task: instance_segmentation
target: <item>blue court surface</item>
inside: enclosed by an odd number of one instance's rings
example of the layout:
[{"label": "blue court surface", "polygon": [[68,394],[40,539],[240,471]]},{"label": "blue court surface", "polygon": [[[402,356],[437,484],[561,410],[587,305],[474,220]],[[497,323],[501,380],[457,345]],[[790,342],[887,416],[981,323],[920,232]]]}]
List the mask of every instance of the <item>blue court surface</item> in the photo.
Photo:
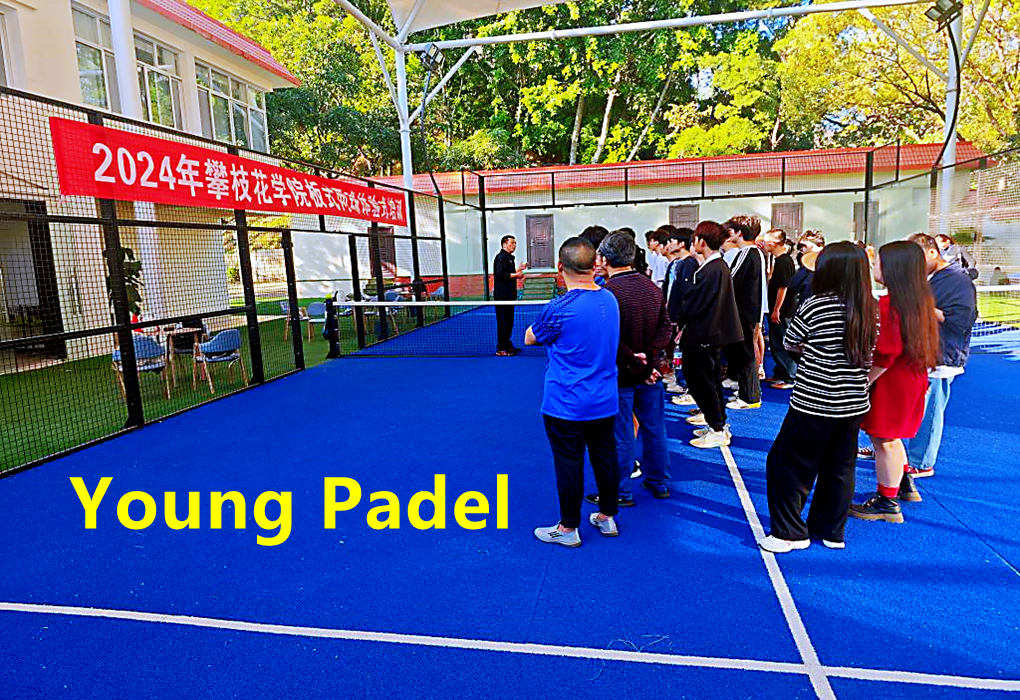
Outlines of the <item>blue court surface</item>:
[{"label": "blue court surface", "polygon": [[[775,558],[756,549],[755,536],[768,527],[764,471],[765,455],[784,415],[788,394],[767,389],[764,409],[732,415],[734,442],[728,450],[690,448],[681,409],[670,406],[672,498],[658,502],[637,488],[638,505],[620,515],[621,537],[604,540],[585,524],[580,550],[540,545],[531,530],[557,520],[553,469],[539,413],[544,358],[534,350],[520,357],[340,359],[217,402],[0,481],[0,506],[5,532],[0,549],[0,697],[494,697],[620,696],[637,697],[1020,697],[1020,362],[1004,354],[977,354],[953,387],[946,439],[936,477],[917,481],[925,501],[906,505],[904,525],[850,521],[844,552],[820,547]],[[462,491],[480,490],[496,508],[498,474],[508,474],[508,527],[465,531],[454,522],[453,502]],[[254,521],[253,502],[262,491],[292,491],[292,530],[282,545],[260,547],[255,536],[272,534]],[[413,493],[432,489],[436,473],[447,475],[447,528],[422,531],[410,527],[405,509]],[[336,529],[323,528],[324,477],[354,477],[365,492],[360,506],[337,514]],[[154,495],[158,509],[152,527],[126,530],[117,520],[116,500],[133,489]],[[396,492],[403,510],[399,530],[375,531],[365,522],[370,491]],[[209,492],[232,490],[246,498],[246,529],[237,530],[228,507],[222,529],[209,528]],[[172,531],[164,521],[164,491],[176,491],[181,518],[189,491],[200,492],[200,527]],[[84,511],[68,478],[78,476],[93,491],[101,477],[113,477],[93,529],[84,528]],[[858,493],[874,488],[873,462],[859,464]],[[449,333],[451,320],[415,333]]]}]

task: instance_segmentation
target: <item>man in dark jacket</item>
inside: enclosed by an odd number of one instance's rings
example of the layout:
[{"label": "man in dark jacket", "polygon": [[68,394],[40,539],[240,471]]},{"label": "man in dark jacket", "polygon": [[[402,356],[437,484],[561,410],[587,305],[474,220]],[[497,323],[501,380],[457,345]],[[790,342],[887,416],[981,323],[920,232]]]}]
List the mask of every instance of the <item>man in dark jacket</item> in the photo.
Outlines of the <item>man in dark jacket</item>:
[{"label": "man in dark jacket", "polygon": [[669,493],[664,481],[667,477],[668,463],[664,410],[664,389],[660,379],[669,369],[666,354],[671,332],[660,289],[650,278],[632,268],[636,248],[634,239],[622,232],[614,232],[601,242],[596,262],[607,270],[608,278],[605,288],[615,296],[620,310],[620,339],[617,359],[619,406],[615,427],[615,437],[621,480],[619,502],[621,506],[633,506],[634,500],[629,488],[629,477],[635,456],[635,435],[633,420],[637,418],[642,448],[643,485],[657,498],[667,498]]},{"label": "man in dark jacket", "polygon": [[929,384],[922,423],[915,437],[907,441],[908,473],[915,477],[933,476],[942,437],[944,414],[950,393],[950,386],[956,376],[962,374],[969,355],[971,331],[977,316],[976,291],[972,280],[965,270],[958,265],[946,262],[940,253],[936,240],[926,234],[916,234],[909,237],[924,250],[930,287],[935,298],[936,312],[939,319],[940,351],[939,365],[929,372]]},{"label": "man in dark jacket", "polygon": [[[493,268],[493,299],[497,301],[517,301],[517,280],[523,276],[523,271],[528,267],[526,262],[516,267],[513,253],[517,245],[515,237],[511,235],[504,235],[501,240],[501,249],[494,259]],[[497,305],[495,309],[497,324],[497,347],[496,354],[500,356],[510,356],[518,354],[521,350],[513,345],[511,339],[513,329],[515,307],[511,305]]]},{"label": "man in dark jacket", "polygon": [[680,343],[683,355],[683,371],[689,389],[702,413],[687,419],[692,425],[706,425],[707,429],[690,443],[695,447],[710,448],[729,444],[730,436],[726,423],[726,416],[720,372],[721,366],[721,348],[742,341],[743,337],[729,269],[718,250],[728,235],[722,226],[714,221],[701,221],[696,229],[693,243],[694,251],[705,260],[694,275],[693,284],[683,300],[680,316],[681,326]]},{"label": "man in dark jacket", "polygon": [[740,216],[728,220],[724,226],[730,238],[738,247],[730,269],[743,338],[741,342],[730,345],[725,348],[729,374],[737,383],[737,397],[726,405],[732,409],[746,409],[759,408],[761,404],[761,390],[754,347],[755,334],[761,322],[762,296],[765,272],[763,255],[754,242],[756,236],[752,229],[750,217]]}]

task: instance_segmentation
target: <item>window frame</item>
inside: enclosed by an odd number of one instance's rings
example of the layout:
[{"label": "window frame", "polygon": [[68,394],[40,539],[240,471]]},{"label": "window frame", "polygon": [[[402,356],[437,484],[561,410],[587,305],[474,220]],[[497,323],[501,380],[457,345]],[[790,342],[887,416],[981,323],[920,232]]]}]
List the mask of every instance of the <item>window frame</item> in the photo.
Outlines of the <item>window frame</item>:
[{"label": "window frame", "polygon": [[0,86],[10,86],[11,82],[9,71],[10,60],[8,56],[8,49],[9,41],[7,37],[7,26],[6,19],[2,10],[2,6],[0,6]]},{"label": "window frame", "polygon": [[[108,47],[101,44],[103,34],[101,28],[104,22],[109,29],[109,19],[85,6],[71,2],[72,26],[74,12],[78,12],[91,18],[95,24],[98,43],[79,36],[76,27],[73,28],[76,52],[76,63],[77,65],[77,45],[80,44],[99,52],[101,58],[105,105],[99,105],[86,101],[84,90],[82,94],[82,102],[88,105],[116,113],[120,113],[122,109],[117,81],[112,44]],[[80,84],[81,80],[81,67],[76,65]]]},{"label": "window frame", "polygon": [[[196,76],[196,84],[203,134],[207,138],[222,140],[216,132],[216,123],[214,107],[214,98],[226,101],[227,109],[226,116],[230,133],[228,142],[255,151],[268,151],[269,144],[268,129],[268,121],[265,98],[267,91],[260,88],[224,70],[197,58],[195,62]],[[253,142],[253,113],[258,113],[261,117],[261,136],[263,143],[257,148]],[[238,139],[235,110],[243,109],[245,113],[243,141]],[[226,79],[226,89],[219,89],[214,78],[214,73]],[[240,86],[246,93],[243,100],[234,96],[234,86]],[[206,76],[203,84],[203,72]]]},{"label": "window frame", "polygon": [[[183,112],[182,97],[183,83],[180,75],[181,51],[156,39],[142,33],[135,31],[133,35],[133,47],[135,55],[136,70],[141,79],[139,83],[140,96],[147,122],[181,130],[183,124]],[[166,124],[154,118],[154,108],[148,92],[141,90],[142,86],[149,88],[151,74],[162,76],[167,79],[169,84],[170,108],[173,118],[173,124]],[[159,66],[159,54],[161,50],[173,54],[175,60],[176,74]],[[139,41],[152,45],[153,64],[146,63],[138,55],[138,45]]]}]

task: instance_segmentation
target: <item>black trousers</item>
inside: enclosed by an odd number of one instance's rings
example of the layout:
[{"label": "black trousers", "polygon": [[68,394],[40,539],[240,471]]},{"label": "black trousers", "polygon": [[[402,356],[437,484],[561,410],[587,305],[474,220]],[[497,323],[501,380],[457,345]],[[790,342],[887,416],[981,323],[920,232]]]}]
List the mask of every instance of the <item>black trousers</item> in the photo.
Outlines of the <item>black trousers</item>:
[{"label": "black trousers", "polygon": [[494,307],[495,309],[497,328],[497,350],[509,350],[513,348],[511,337],[514,325],[515,307],[511,305],[498,305]]},{"label": "black trousers", "polygon": [[584,478],[584,455],[587,448],[599,494],[599,511],[608,516],[615,516],[618,510],[619,475],[614,435],[615,417],[586,421],[574,421],[543,415],[546,431],[553,455],[560,509],[560,523],[566,528],[575,528],[580,525]]},{"label": "black trousers", "polygon": [[[767,458],[767,491],[772,535],[785,540],[801,540],[812,536],[838,542],[844,541],[844,531],[854,491],[857,440],[860,418],[829,418],[814,416],[790,408]],[[800,515],[813,485],[814,492],[806,524]]]},{"label": "black trousers", "polygon": [[729,345],[725,349],[725,355],[727,362],[727,373],[729,377],[738,383],[738,397],[750,405],[761,401],[761,390],[754,349],[754,337],[757,324],[753,323],[749,324],[741,323],[744,336],[743,341]]},{"label": "black trousers", "polygon": [[726,422],[725,404],[721,379],[721,353],[719,347],[709,346],[685,346],[682,353],[683,363],[683,372],[687,386],[698,407],[703,413],[707,423],[713,430],[722,430]]}]

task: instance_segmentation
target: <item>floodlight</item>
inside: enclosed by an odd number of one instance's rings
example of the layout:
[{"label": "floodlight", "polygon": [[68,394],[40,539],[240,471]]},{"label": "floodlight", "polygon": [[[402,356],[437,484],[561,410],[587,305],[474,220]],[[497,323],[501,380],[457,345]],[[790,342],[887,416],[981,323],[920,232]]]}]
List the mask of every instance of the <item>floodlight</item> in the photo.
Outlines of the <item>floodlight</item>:
[{"label": "floodlight", "polygon": [[958,0],[936,0],[935,4],[923,13],[927,18],[936,23],[939,30],[941,30],[961,15],[963,4]]},{"label": "floodlight", "polygon": [[420,57],[425,69],[431,73],[438,73],[442,68],[444,61],[444,55],[439,47],[434,43],[430,43]]}]

